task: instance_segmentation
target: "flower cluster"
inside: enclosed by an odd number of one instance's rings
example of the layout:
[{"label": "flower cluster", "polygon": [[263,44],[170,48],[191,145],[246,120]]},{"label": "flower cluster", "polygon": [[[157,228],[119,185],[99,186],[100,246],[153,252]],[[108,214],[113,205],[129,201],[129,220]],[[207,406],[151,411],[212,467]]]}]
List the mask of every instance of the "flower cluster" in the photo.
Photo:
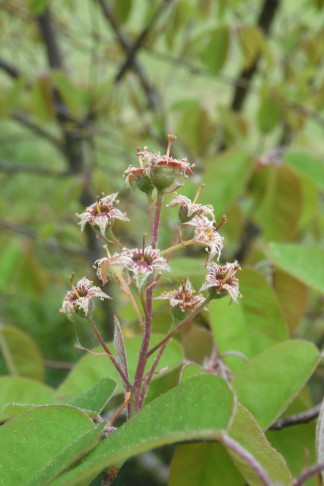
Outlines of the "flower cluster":
[{"label": "flower cluster", "polygon": [[[115,280],[134,302],[129,286],[134,283],[142,299],[165,299],[169,301],[173,317],[179,319],[203,307],[205,301],[229,295],[233,301],[237,302],[240,296],[238,280],[236,274],[240,268],[237,262],[221,265],[213,261],[214,257],[218,262],[225,241],[218,231],[221,225],[216,225],[214,209],[211,205],[198,204],[197,200],[203,185],[201,185],[193,201],[175,191],[181,184],[181,179],[191,176],[194,165],[190,165],[186,159],[176,159],[170,156],[171,146],[176,137],[169,134],[167,151],[165,155],[150,152],[145,148],[137,151],[139,167],[129,166],[124,173],[126,185],[133,189],[137,188],[148,195],[150,221],[150,237],[149,244],[145,245],[145,236],[142,248],[125,248],[113,233],[114,220],[129,221],[128,216],[116,207],[118,194],[100,195],[95,203],[86,208],[82,214],[77,214],[82,232],[87,223],[102,235],[106,242],[117,244],[119,250],[111,255],[106,247],[107,256],[99,259],[95,262],[96,273],[104,286],[108,280]],[[190,245],[203,246],[209,254],[206,263],[207,274],[204,282],[199,291],[195,291],[188,277],[181,282],[178,289],[163,293],[158,297],[146,297],[153,292],[162,273],[173,271],[164,255],[170,256],[175,250]],[[179,207],[179,218],[183,227],[192,228],[192,237],[184,241],[179,237],[180,243],[162,251],[157,248],[158,235],[163,196],[169,192],[173,192],[173,197],[166,207],[170,208]],[[61,309],[70,318],[76,315],[88,318],[94,309],[93,298],[107,299],[111,298],[98,287],[94,287],[88,279],[83,278],[67,293]],[[155,212],[153,206],[153,190],[157,192]],[[144,321],[137,307],[136,310],[142,326]],[[208,291],[208,298],[203,295],[204,291]]]}]

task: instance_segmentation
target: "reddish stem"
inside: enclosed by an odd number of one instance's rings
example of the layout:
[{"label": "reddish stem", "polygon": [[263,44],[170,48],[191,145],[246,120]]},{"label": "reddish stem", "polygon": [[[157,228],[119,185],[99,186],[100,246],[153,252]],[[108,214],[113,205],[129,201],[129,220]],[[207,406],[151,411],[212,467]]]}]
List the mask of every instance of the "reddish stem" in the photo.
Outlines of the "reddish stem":
[{"label": "reddish stem", "polygon": [[133,388],[128,378],[112,354],[109,348],[105,342],[98,329],[95,323],[91,317],[88,317],[88,320],[99,342],[116,369],[119,374],[124,382],[128,390],[132,390]]},{"label": "reddish stem", "polygon": [[153,231],[151,241],[151,245],[153,249],[155,249],[157,245],[158,233],[160,222],[160,218],[162,205],[163,199],[163,193],[159,191],[157,194],[156,206],[155,217],[153,228]]},{"label": "reddish stem", "polygon": [[199,306],[191,312],[188,316],[166,335],[164,339],[163,339],[149,350],[147,353],[147,357],[151,356],[154,352],[166,343],[177,333],[188,323],[208,304],[211,299],[208,296],[207,299]]}]

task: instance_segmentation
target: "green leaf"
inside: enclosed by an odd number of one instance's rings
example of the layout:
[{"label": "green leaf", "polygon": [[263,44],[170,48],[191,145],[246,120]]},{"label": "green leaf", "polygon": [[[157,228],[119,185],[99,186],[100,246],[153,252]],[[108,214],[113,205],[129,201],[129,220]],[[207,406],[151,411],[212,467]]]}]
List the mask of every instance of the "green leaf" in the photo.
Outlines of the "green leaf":
[{"label": "green leaf", "polygon": [[276,95],[272,90],[267,89],[267,90],[263,92],[260,99],[260,103],[257,116],[259,128],[260,128],[261,132],[266,134],[270,132],[280,124],[282,113],[282,104]]},{"label": "green leaf", "polygon": [[181,133],[181,137],[185,144],[190,145],[191,149],[196,151],[198,153],[205,153],[206,147],[212,138],[215,130],[213,122],[206,106],[203,106],[200,101],[193,99],[189,99],[187,100],[182,100],[175,103],[172,107],[175,111],[178,118],[178,122],[176,128],[176,133]]},{"label": "green leaf", "polygon": [[254,63],[263,50],[265,50],[265,39],[263,33],[259,27],[252,25],[244,25],[239,29],[238,33],[240,44],[245,60],[244,64],[244,68],[247,69]]},{"label": "green leaf", "polygon": [[[0,377],[0,408],[2,408],[6,405],[12,403],[39,405],[40,404],[50,404],[54,402],[54,390],[47,386],[31,379],[19,377],[5,376]],[[0,419],[3,420],[11,417],[13,413],[9,410],[5,409],[0,412]],[[22,411],[16,408],[15,413]]]},{"label": "green leaf", "polygon": [[198,48],[197,46],[198,56],[206,66],[210,72],[210,73],[215,75],[219,73],[223,67],[227,59],[230,39],[228,26],[223,25],[215,28],[212,31],[204,32],[203,37],[197,40]]},{"label": "green leaf", "polygon": [[[107,356],[97,356],[90,354],[86,354],[78,362],[61,385],[57,390],[58,396],[67,397],[83,392],[96,385],[102,378],[111,378],[117,382],[117,386],[116,393],[121,393],[122,387],[120,377]],[[158,370],[166,368],[165,372],[170,371],[180,365],[183,359],[183,353],[180,344],[175,341],[171,341],[161,359]],[[134,379],[142,337],[138,335],[131,338],[125,339],[125,343],[128,360],[128,365],[130,380]],[[152,335],[151,346],[158,343],[165,336],[161,334]],[[147,368],[153,363],[154,355],[150,359]],[[101,353],[102,349],[99,347],[93,351]],[[111,350],[113,349],[112,343],[108,343]],[[153,379],[156,379],[160,376],[155,374]]]},{"label": "green leaf", "polygon": [[[213,300],[209,306],[210,314],[210,322],[216,345],[221,353],[229,351],[238,351],[249,357],[253,356],[278,342],[288,339],[287,329],[277,296],[264,276],[259,271],[247,268],[239,273],[240,289],[243,297],[238,304],[229,305],[228,299]],[[225,358],[236,367],[234,369],[243,364],[242,360],[237,357]]]},{"label": "green leaf", "polygon": [[305,312],[308,299],[308,287],[289,274],[277,268],[273,274],[273,287],[276,292],[288,326],[291,332],[295,331],[299,323]]},{"label": "green leaf", "polygon": [[91,480],[103,469],[126,460],[131,457],[160,446],[181,441],[201,439],[216,440],[228,426],[231,418],[233,405],[233,397],[225,381],[213,375],[201,375],[185,381],[175,388],[154,400],[128,422],[106,439],[78,465],[70,471],[64,474],[52,484],[70,486]]},{"label": "green leaf", "polygon": [[277,342],[288,338],[288,334],[282,311],[277,297],[271,286],[263,275],[259,272],[251,268],[247,268],[239,273],[240,290],[243,296],[241,300],[250,338],[252,352],[254,354]]},{"label": "green leaf", "polygon": [[170,473],[168,486],[177,486],[181,485],[192,486],[222,486],[226,485],[235,486],[242,486],[244,482],[243,478],[234,465],[225,448],[219,444],[212,443],[189,444],[179,445],[174,453],[170,467]]},{"label": "green leaf", "polygon": [[317,158],[305,153],[289,152],[284,155],[284,159],[288,164],[301,173],[310,177],[319,189],[324,190],[324,165],[323,161]]},{"label": "green leaf", "polygon": [[198,201],[202,204],[211,204],[214,206],[218,219],[235,200],[241,193],[250,175],[252,169],[253,161],[252,157],[239,151],[229,151],[216,157],[211,158],[207,160],[206,168],[204,174],[204,179],[206,185]]},{"label": "green leaf", "polygon": [[263,199],[255,215],[258,222],[263,228],[264,235],[267,240],[271,240],[280,241],[294,238],[298,231],[303,209],[303,197],[301,184],[298,174],[292,169],[286,166],[275,167],[270,169],[266,181],[265,191]]},{"label": "green leaf", "polygon": [[320,356],[318,351],[314,345],[306,341],[298,340],[290,340],[276,345],[267,349],[255,357],[247,364],[238,370],[233,381],[233,386],[239,400],[255,417],[263,429],[267,429],[284,411],[309,379],[319,362]]},{"label": "green leaf", "polygon": [[[315,429],[316,423],[313,421],[308,423],[292,426],[279,430],[269,430],[266,435],[271,443],[283,456],[286,460],[290,469],[295,477],[299,476],[306,464],[313,464],[316,462],[315,445]],[[286,411],[284,415],[290,415],[303,412],[311,407],[311,403],[305,404],[299,395],[297,398]],[[307,481],[307,486],[315,486],[318,484],[315,477]]]},{"label": "green leaf", "polygon": [[66,403],[76,407],[94,412],[98,414],[102,411],[113,394],[116,388],[116,382],[109,378],[105,378],[97,383],[94,387],[78,395],[67,400]]},{"label": "green leaf", "polygon": [[[250,452],[267,472],[274,483],[286,485],[291,484],[292,476],[286,462],[279,452],[272,447],[259,425],[251,413],[244,407],[238,403],[238,407],[229,434],[233,438],[249,452]],[[230,454],[233,458],[235,463],[247,482],[250,486],[262,484],[259,478],[251,467],[239,457],[231,453]]]},{"label": "green leaf", "polygon": [[33,339],[26,333],[13,327],[0,325],[0,367],[1,373],[6,374],[18,375],[43,381],[45,373],[43,358]]},{"label": "green leaf", "polygon": [[269,243],[267,253],[272,262],[280,268],[296,278],[304,284],[309,286],[320,292],[324,292],[324,248],[290,244],[285,244]]},{"label": "green leaf", "polygon": [[102,422],[96,429],[90,430],[83,435],[78,437],[55,456],[34,475],[28,484],[28,486],[43,486],[51,483],[60,473],[64,471],[75,462],[79,460],[98,444],[102,437],[103,428],[104,428],[106,424]]},{"label": "green leaf", "polygon": [[30,10],[33,15],[41,15],[46,9],[49,2],[49,0],[29,0],[28,5],[28,6]]},{"label": "green leaf", "polygon": [[[68,406],[52,405],[51,406],[39,407],[20,415],[3,425],[0,429],[0,454],[1,458],[0,469],[0,474],[3,484],[9,485],[20,484],[36,486],[32,481],[35,474],[55,460],[55,455],[62,454],[63,450],[94,429],[92,422],[86,415],[79,410]],[[80,448],[76,447],[76,453]]]},{"label": "green leaf", "polygon": [[114,13],[119,23],[125,23],[129,17],[132,8],[132,4],[133,4],[132,0],[125,0],[121,1],[117,0],[114,0]]},{"label": "green leaf", "polygon": [[52,71],[50,76],[54,86],[60,93],[65,103],[66,103],[70,110],[78,114],[86,107],[86,92],[74,83],[66,74],[61,71],[57,69]]}]

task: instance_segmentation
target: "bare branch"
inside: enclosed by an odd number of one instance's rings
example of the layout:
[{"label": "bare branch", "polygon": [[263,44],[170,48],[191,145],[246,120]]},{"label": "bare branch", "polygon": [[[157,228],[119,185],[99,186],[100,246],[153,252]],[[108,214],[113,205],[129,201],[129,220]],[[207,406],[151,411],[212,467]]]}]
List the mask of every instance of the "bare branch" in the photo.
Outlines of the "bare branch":
[{"label": "bare branch", "polygon": [[[69,247],[58,242],[58,241],[55,237],[40,241],[39,244],[47,250],[52,252],[55,251],[61,252],[71,256],[80,257],[88,257],[94,259],[95,255],[91,252],[83,248],[77,248]],[[7,220],[4,218],[0,218],[0,229],[5,230],[12,233],[17,234],[34,241],[38,244],[39,237],[36,231],[27,225],[20,224]]]},{"label": "bare branch", "polygon": [[315,406],[304,412],[282,418],[279,419],[272,424],[270,428],[272,430],[279,430],[287,427],[305,423],[307,423],[316,418],[319,414],[321,403]]},{"label": "bare branch", "polygon": [[38,166],[33,166],[20,163],[5,161],[0,161],[0,171],[11,174],[18,173],[25,173],[33,175],[45,176],[52,177],[66,177],[67,173],[64,171]]},{"label": "bare branch", "polygon": [[[118,23],[115,18],[113,10],[105,0],[97,0],[101,8],[103,14],[108,23],[110,24],[121,46],[129,59],[129,65],[126,69],[132,68],[137,75],[148,100],[148,104],[151,109],[155,109],[159,106],[161,102],[159,94],[151,84],[148,79],[145,72],[135,56],[137,51],[140,46],[132,52],[134,47],[128,38],[122,31]],[[145,34],[143,41],[145,40],[146,36]],[[116,82],[120,81],[116,78]]]},{"label": "bare branch", "polygon": [[[242,86],[237,86],[233,98],[231,105],[231,109],[237,112],[241,111],[245,101],[249,88],[252,79],[258,70],[259,58],[258,56],[257,59],[253,62],[251,66],[243,70],[238,77],[239,83],[246,83],[246,87]],[[280,0],[264,0],[262,8],[259,15],[257,24],[264,34],[264,35],[268,36],[273,22],[280,5]]]},{"label": "bare branch", "polygon": [[48,141],[52,144],[58,149],[62,152],[62,145],[60,140],[42,127],[36,123],[27,115],[15,111],[11,114],[11,118],[16,121],[33,132],[37,135]]}]

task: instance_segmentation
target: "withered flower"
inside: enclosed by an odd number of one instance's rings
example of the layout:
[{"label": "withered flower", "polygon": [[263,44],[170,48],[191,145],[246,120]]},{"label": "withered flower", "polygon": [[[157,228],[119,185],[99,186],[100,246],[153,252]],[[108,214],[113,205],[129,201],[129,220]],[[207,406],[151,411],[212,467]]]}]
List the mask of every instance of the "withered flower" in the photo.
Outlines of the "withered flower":
[{"label": "withered flower", "polygon": [[195,203],[185,196],[175,193],[173,198],[169,204],[165,207],[171,207],[180,206],[179,213],[180,220],[183,222],[188,222],[192,217],[197,215],[202,216],[210,216],[213,220],[215,219],[213,206],[209,205],[203,205]]},{"label": "withered flower", "polygon": [[98,298],[101,300],[112,298],[106,294],[98,287],[93,286],[91,281],[84,277],[74,286],[73,281],[73,275],[71,280],[72,286],[72,290],[68,291],[64,299],[60,312],[65,313],[71,321],[77,315],[81,317],[86,317],[91,316],[94,308],[94,304],[93,299]]},{"label": "withered flower", "polygon": [[142,249],[126,249],[122,252],[120,261],[123,262],[124,266],[132,273],[135,279],[137,285],[140,289],[147,279],[156,271],[172,271],[164,257],[160,256],[160,250],[154,249],[150,246],[148,246]]},{"label": "withered flower", "polygon": [[95,229],[99,229],[102,235],[105,236],[106,230],[111,227],[116,219],[124,221],[130,221],[125,214],[113,205],[120,201],[116,200],[118,193],[113,193],[113,194],[105,196],[103,194],[99,196],[97,202],[93,204],[86,208],[85,212],[77,215],[80,219],[79,225],[81,226],[81,231],[83,231],[85,226],[87,223],[94,227]]},{"label": "withered flower", "polygon": [[160,296],[156,297],[156,300],[160,300],[164,299],[168,300],[171,307],[180,309],[182,313],[189,311],[191,311],[203,303],[205,299],[203,295],[195,291],[188,277],[180,286],[178,289],[171,291],[162,293]]},{"label": "withered flower", "polygon": [[210,220],[204,216],[195,216],[194,218],[186,223],[182,223],[185,225],[191,225],[195,227],[194,239],[195,243],[206,248],[211,258],[217,255],[217,259],[219,259],[223,245],[223,237],[218,233],[214,227],[214,222]]},{"label": "withered flower", "polygon": [[241,295],[239,291],[239,282],[236,276],[237,271],[241,269],[237,261],[236,261],[232,263],[227,263],[224,265],[219,265],[215,263],[211,263],[207,265],[208,272],[205,281],[200,290],[201,291],[208,290],[211,297],[215,299],[230,295],[231,299],[237,303],[238,299]]}]

